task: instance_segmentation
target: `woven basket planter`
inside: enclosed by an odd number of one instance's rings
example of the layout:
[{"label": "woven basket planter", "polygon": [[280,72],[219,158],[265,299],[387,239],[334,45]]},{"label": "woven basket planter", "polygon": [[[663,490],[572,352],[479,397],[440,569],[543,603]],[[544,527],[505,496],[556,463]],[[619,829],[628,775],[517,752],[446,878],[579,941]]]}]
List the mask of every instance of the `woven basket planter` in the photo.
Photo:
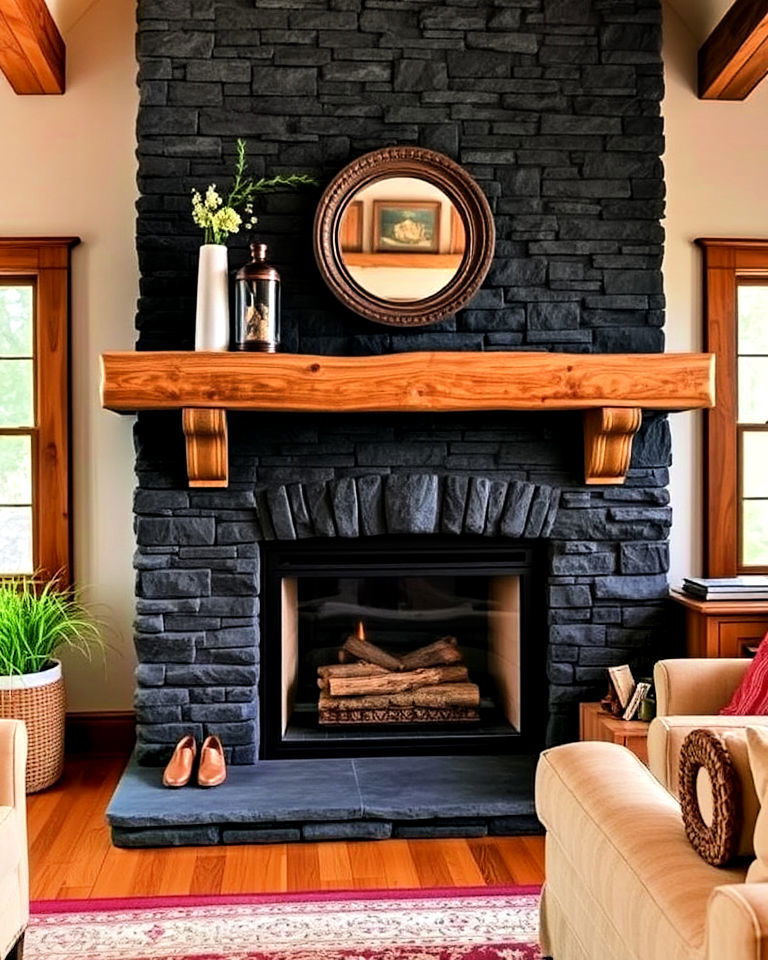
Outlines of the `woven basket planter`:
[{"label": "woven basket planter", "polygon": [[65,696],[61,665],[57,660],[53,667],[37,673],[21,675],[0,676],[0,718],[9,718],[23,720],[27,728],[29,743],[26,779],[26,793],[33,793],[52,785],[60,778],[63,769],[64,747]]}]

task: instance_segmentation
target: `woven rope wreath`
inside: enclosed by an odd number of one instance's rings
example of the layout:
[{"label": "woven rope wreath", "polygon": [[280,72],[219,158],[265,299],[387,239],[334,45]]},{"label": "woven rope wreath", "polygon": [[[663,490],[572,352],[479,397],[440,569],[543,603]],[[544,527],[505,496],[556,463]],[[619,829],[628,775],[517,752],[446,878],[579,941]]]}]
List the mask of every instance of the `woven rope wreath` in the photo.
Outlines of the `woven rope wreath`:
[{"label": "woven rope wreath", "polygon": [[[693,848],[708,863],[714,866],[724,866],[737,854],[742,815],[741,786],[738,774],[726,746],[718,735],[707,729],[696,729],[685,738],[680,754],[679,796],[686,834]],[[713,813],[711,826],[706,824],[700,812],[696,788],[698,772],[702,767],[707,771],[712,785]]]}]

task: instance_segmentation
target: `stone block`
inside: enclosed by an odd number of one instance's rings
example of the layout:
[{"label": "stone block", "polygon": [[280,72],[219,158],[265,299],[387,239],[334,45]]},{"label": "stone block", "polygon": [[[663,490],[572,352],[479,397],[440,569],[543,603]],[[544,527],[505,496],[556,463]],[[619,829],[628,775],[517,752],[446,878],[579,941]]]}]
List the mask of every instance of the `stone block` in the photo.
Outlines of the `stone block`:
[{"label": "stone block", "polygon": [[257,672],[254,666],[224,665],[168,665],[166,669],[166,680],[169,684],[179,686],[226,686],[231,685],[244,686],[253,689],[257,681]]},{"label": "stone block", "polygon": [[314,97],[317,93],[318,71],[311,67],[290,67],[269,65],[271,66],[252,66],[252,89],[255,94],[262,95],[268,91],[270,96],[287,97]]},{"label": "stone block", "polygon": [[411,534],[434,533],[438,527],[438,479],[436,475],[419,475],[393,474],[386,478],[384,489],[384,509],[388,533],[394,534]]},{"label": "stone block", "polygon": [[620,568],[623,574],[645,574],[666,573],[669,569],[669,545],[665,542],[660,543],[621,543],[619,550]]},{"label": "stone block", "polygon": [[663,574],[655,575],[621,576],[608,576],[597,579],[594,586],[596,599],[645,600],[662,598],[668,595],[669,588],[667,577]]},{"label": "stone block", "polygon": [[254,623],[250,626],[207,630],[204,638],[198,642],[198,646],[205,648],[253,647],[257,643],[259,635],[258,624]]},{"label": "stone block", "polygon": [[161,687],[165,682],[165,665],[158,663],[149,664],[141,663],[136,666],[135,675],[137,684],[142,687]]},{"label": "stone block", "polygon": [[216,529],[216,543],[221,544],[238,544],[243,543],[256,542],[261,539],[261,529],[255,521],[219,522]]},{"label": "stone block", "polygon": [[496,817],[488,820],[488,833],[493,836],[525,836],[540,835],[544,833],[544,828],[536,816],[532,815],[523,815],[511,817]]},{"label": "stone block", "polygon": [[368,821],[352,820],[354,821],[306,823],[302,828],[302,837],[307,842],[316,841],[353,839],[366,840],[389,839],[392,834],[392,824],[385,821]]},{"label": "stone block", "polygon": [[286,488],[292,515],[293,523],[297,538],[307,538],[314,535],[314,531],[305,500],[302,483],[290,484]]},{"label": "stone block", "polygon": [[209,570],[158,570],[142,572],[139,576],[139,595],[144,598],[172,598],[201,597],[210,595],[211,589],[211,575]]},{"label": "stone block", "polygon": [[358,510],[357,487],[353,478],[342,478],[331,484],[331,501],[336,528],[340,537],[351,538],[359,536],[359,515]]},{"label": "stone block", "polygon": [[333,519],[328,489],[325,483],[306,483],[304,487],[304,496],[309,516],[312,522],[315,535],[320,536],[334,537],[337,533]]},{"label": "stone block", "polygon": [[482,535],[485,529],[488,503],[490,492],[490,479],[483,477],[472,477],[470,481],[464,521],[464,533]]},{"label": "stone block", "polygon": [[444,479],[441,515],[441,531],[445,533],[458,534],[462,532],[464,524],[464,517],[469,486],[469,477],[452,475]]},{"label": "stone block", "polygon": [[252,827],[244,826],[236,828],[223,828],[222,833],[222,843],[227,844],[278,844],[296,842],[301,841],[301,830],[296,827]]},{"label": "stone block", "polygon": [[394,81],[394,90],[402,92],[415,92],[421,95],[426,91],[435,90],[445,90],[448,86],[448,76],[446,64],[441,62],[418,59],[404,59],[395,64]]},{"label": "stone block", "polygon": [[277,539],[284,540],[296,540],[296,531],[294,526],[291,508],[285,486],[279,485],[275,487],[268,487],[265,492],[266,501],[270,512],[270,517]]},{"label": "stone block", "polygon": [[137,829],[131,829],[113,826],[111,830],[112,841],[114,846],[127,849],[142,848],[188,846],[209,846],[221,843],[219,828],[215,825],[189,827],[164,827]]},{"label": "stone block", "polygon": [[137,724],[137,735],[140,741],[147,744],[163,744],[174,745],[180,739],[189,734],[200,740],[202,736],[202,728],[201,724],[167,723],[159,724]]},{"label": "stone block", "polygon": [[488,832],[488,824],[482,821],[468,822],[445,820],[447,821],[415,822],[405,822],[394,824],[394,837],[404,839],[475,838],[487,836]]},{"label": "stone block", "polygon": [[537,488],[532,484],[515,480],[509,487],[504,512],[501,521],[500,528],[502,535],[515,538],[522,537],[528,520],[529,510]]},{"label": "stone block", "polygon": [[549,605],[554,608],[563,607],[588,607],[592,605],[592,596],[590,587],[583,585],[560,585],[548,587]]},{"label": "stone block", "polygon": [[488,501],[487,506],[485,527],[483,532],[485,536],[496,537],[499,533],[500,521],[503,512],[508,490],[508,485],[505,480],[491,479],[490,481]]},{"label": "stone block", "polygon": [[173,490],[165,490],[143,489],[135,489],[133,499],[134,511],[138,514],[161,514],[178,509],[186,509],[189,505],[189,494],[183,491]]},{"label": "stone block", "polygon": [[256,703],[216,703],[190,704],[184,707],[182,714],[184,720],[208,724],[215,723],[237,723],[255,718],[257,710]]},{"label": "stone block", "polygon": [[200,545],[213,543],[215,534],[215,521],[211,518],[188,517],[175,519],[167,518],[160,519],[139,517],[137,521],[137,544],[146,546],[159,545]]},{"label": "stone block", "polygon": [[226,746],[242,745],[254,742],[257,728],[253,722],[224,722],[207,720],[205,722],[205,735],[217,735]]},{"label": "stone block", "polygon": [[182,705],[189,703],[189,691],[181,688],[174,688],[160,687],[162,688],[139,689],[134,692],[134,704],[136,707]]},{"label": "stone block", "polygon": [[[253,618],[258,614],[259,604],[257,597],[235,596],[226,596],[224,597],[205,597],[200,600],[200,611],[203,615],[231,617]],[[254,580],[254,587],[259,586]]]},{"label": "stone block", "polygon": [[250,573],[221,573],[213,571],[210,578],[211,593],[218,597],[247,596],[254,595],[258,592],[254,575]]},{"label": "stone block", "polygon": [[554,644],[560,644],[591,647],[605,645],[606,637],[606,627],[602,625],[570,624],[553,625],[550,629],[550,641]]},{"label": "stone block", "polygon": [[140,662],[149,663],[193,663],[195,658],[195,645],[197,638],[203,636],[192,634],[174,634],[164,633],[147,636],[137,635],[134,640],[137,656]]},{"label": "stone block", "polygon": [[548,303],[535,303],[528,306],[528,321],[529,329],[540,331],[549,331],[572,330],[577,329],[579,325],[580,313],[578,303]]},{"label": "stone block", "polygon": [[616,562],[616,556],[612,549],[584,554],[570,554],[555,556],[552,561],[552,572],[557,575],[566,575],[573,576],[603,574],[609,574],[615,572]]}]

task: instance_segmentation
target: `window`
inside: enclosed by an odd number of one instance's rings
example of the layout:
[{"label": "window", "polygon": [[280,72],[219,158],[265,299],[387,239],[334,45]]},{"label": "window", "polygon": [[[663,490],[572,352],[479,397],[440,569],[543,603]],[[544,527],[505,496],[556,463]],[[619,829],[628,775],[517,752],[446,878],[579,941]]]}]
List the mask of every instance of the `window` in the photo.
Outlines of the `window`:
[{"label": "window", "polygon": [[706,571],[708,576],[731,576],[744,572],[768,572],[768,241],[744,240],[699,240],[705,255],[706,289],[706,349],[717,354],[717,406],[706,414]]},{"label": "window", "polygon": [[38,572],[47,577],[60,572],[65,579],[70,578],[69,401],[68,364],[68,300],[70,251],[76,239],[0,239],[0,576]]}]

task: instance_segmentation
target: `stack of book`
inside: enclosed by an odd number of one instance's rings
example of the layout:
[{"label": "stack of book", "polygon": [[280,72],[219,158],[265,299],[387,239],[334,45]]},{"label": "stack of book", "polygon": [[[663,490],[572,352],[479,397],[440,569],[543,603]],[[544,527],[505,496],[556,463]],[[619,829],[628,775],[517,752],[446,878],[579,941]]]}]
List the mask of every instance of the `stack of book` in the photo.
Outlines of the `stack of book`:
[{"label": "stack of book", "polygon": [[709,579],[705,578],[684,578],[682,587],[684,593],[699,600],[759,600],[768,601],[768,576],[762,575],[747,575],[738,577]]}]

